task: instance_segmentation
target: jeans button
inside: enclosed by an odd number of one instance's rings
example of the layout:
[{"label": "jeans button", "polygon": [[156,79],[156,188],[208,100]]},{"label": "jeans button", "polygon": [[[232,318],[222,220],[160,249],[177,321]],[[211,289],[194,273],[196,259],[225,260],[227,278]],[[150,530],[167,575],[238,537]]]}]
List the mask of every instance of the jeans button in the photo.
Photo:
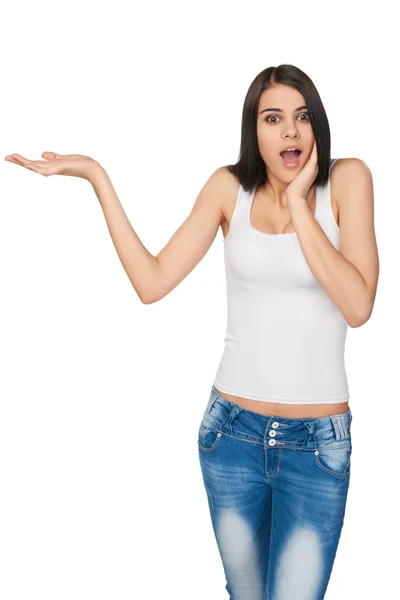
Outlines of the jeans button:
[{"label": "jeans button", "polygon": [[272,425],[273,428],[275,429],[279,427],[279,422],[273,422]]},{"label": "jeans button", "polygon": [[274,446],[276,444],[276,440],[272,439],[269,440],[269,445],[272,446]]},{"label": "jeans button", "polygon": [[274,430],[270,430],[269,432],[269,436],[272,437],[276,436],[276,431]]}]

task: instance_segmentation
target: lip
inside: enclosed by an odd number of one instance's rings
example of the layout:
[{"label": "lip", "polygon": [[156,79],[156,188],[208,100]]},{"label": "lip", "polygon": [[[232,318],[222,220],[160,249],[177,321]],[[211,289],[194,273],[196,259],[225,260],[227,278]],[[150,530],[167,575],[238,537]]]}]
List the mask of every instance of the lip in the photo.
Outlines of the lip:
[{"label": "lip", "polygon": [[288,162],[284,160],[282,156],[281,157],[283,164],[288,168],[294,169],[295,168],[299,165],[302,153],[300,153],[299,157],[295,160],[297,161]]},{"label": "lip", "polygon": [[296,144],[290,144],[286,146],[282,151],[283,151],[294,148],[295,149],[301,151],[301,148]]}]

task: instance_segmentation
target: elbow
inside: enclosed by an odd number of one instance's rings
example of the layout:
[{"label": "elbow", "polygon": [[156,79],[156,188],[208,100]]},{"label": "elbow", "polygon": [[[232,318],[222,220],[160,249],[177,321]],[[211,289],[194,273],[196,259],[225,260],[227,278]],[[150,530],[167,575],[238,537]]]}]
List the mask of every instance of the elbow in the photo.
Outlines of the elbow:
[{"label": "elbow", "polygon": [[159,291],[157,292],[152,292],[148,290],[148,291],[140,293],[141,294],[138,293],[140,300],[143,304],[152,304],[161,300],[163,296]]},{"label": "elbow", "polygon": [[363,308],[363,310],[358,311],[352,318],[347,320],[348,324],[351,328],[357,328],[365,324],[369,319],[372,313],[372,309],[373,307],[372,303],[369,303],[368,306]]},{"label": "elbow", "polygon": [[139,298],[142,303],[148,305],[153,303],[157,301],[155,298],[147,295],[139,295]]},{"label": "elbow", "polygon": [[357,328],[363,325],[369,319],[353,318],[350,320],[348,320],[348,324],[352,329]]},{"label": "elbow", "polygon": [[158,269],[156,273],[152,272],[149,277],[146,278],[146,280],[141,282],[141,289],[139,290],[135,288],[137,293],[140,300],[143,304],[152,304],[163,298]]}]

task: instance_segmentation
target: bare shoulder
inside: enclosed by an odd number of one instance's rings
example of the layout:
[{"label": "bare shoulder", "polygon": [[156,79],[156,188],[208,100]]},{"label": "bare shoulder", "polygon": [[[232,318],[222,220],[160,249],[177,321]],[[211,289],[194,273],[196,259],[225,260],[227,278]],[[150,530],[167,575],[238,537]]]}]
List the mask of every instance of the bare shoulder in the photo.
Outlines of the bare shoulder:
[{"label": "bare shoulder", "polygon": [[371,171],[366,163],[362,160],[358,158],[341,158],[336,160],[335,164],[332,166],[330,175],[331,185],[331,189],[342,190],[347,187],[359,184],[361,185],[372,177]]},{"label": "bare shoulder", "polygon": [[225,207],[234,193],[235,185],[235,176],[231,174],[227,168],[223,166],[218,168],[211,174],[203,185],[190,212],[195,215],[199,214],[213,221],[218,220],[218,228],[224,222],[225,214]]},{"label": "bare shoulder", "polygon": [[222,166],[215,171],[212,177],[215,177],[216,185],[218,186],[220,207],[222,217],[221,226],[224,236],[225,236],[230,223],[235,206],[240,184],[240,182],[236,176],[228,170],[227,166]]},{"label": "bare shoulder", "polygon": [[228,170],[227,166],[222,166],[213,173],[212,177],[215,178],[216,184],[219,188],[221,196],[223,203],[232,199],[232,198],[236,199],[240,183],[236,176]]},{"label": "bare shoulder", "polygon": [[372,180],[372,174],[367,164],[362,160],[358,158],[338,158],[331,169],[330,176],[331,197],[333,207],[335,214],[340,220],[340,199],[344,197],[349,188],[362,187]]},{"label": "bare shoulder", "polygon": [[215,204],[217,204],[221,213],[221,219],[225,213],[225,206],[237,192],[239,185],[239,183],[235,176],[224,166],[223,166],[216,169],[207,180],[200,191],[199,196],[200,205],[205,202]]}]

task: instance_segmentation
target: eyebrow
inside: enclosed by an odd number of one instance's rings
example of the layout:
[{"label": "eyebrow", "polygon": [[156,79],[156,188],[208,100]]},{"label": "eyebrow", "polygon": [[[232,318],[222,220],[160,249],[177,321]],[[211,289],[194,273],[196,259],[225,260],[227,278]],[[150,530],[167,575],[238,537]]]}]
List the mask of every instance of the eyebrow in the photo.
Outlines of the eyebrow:
[{"label": "eyebrow", "polygon": [[[263,109],[259,114],[261,114],[264,112],[269,111],[284,112],[282,109],[278,108],[265,108],[267,109]],[[294,112],[295,112],[299,111],[303,109],[307,109],[307,108],[306,104],[295,109]]]}]

